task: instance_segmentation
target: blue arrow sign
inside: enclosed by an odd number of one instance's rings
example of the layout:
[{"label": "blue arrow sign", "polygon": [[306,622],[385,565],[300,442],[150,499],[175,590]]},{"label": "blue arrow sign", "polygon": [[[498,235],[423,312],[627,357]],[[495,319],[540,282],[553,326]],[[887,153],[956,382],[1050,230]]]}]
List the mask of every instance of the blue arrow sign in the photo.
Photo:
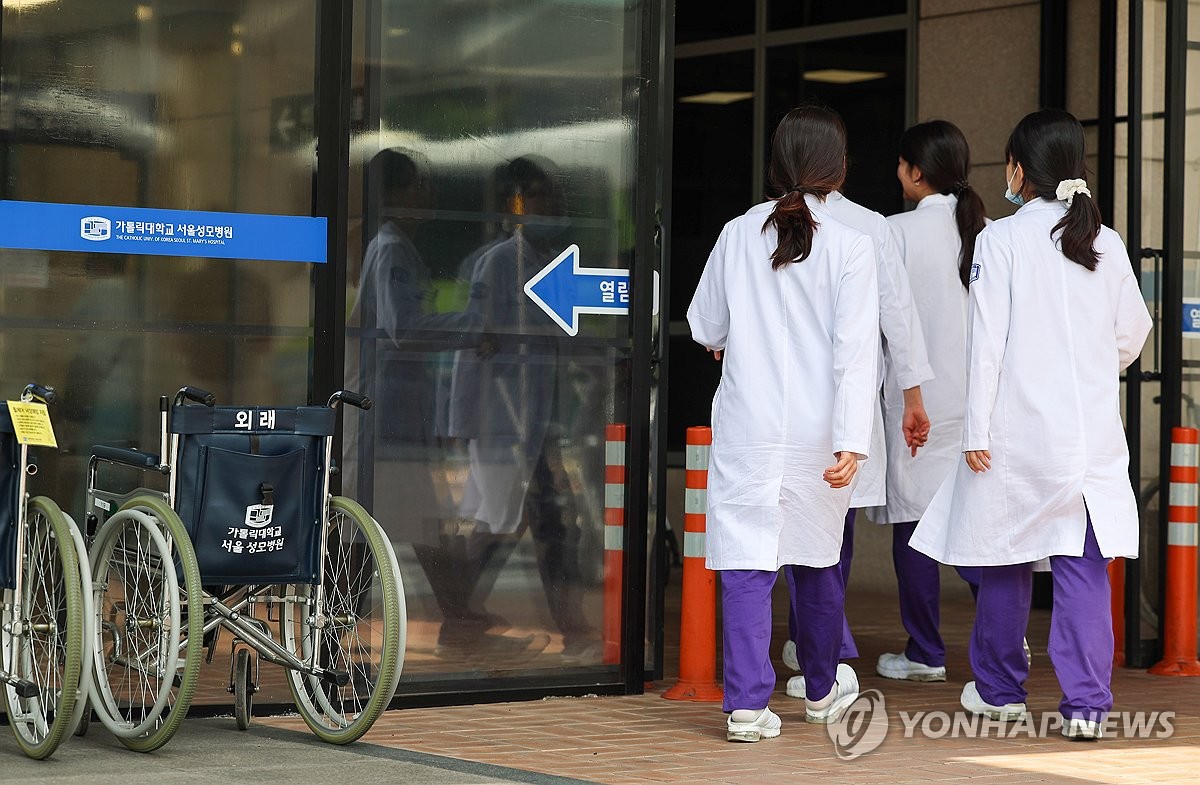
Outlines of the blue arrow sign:
[{"label": "blue arrow sign", "polygon": [[[571,336],[577,335],[580,314],[628,315],[630,299],[630,273],[627,269],[581,267],[579,247],[572,244],[525,284],[524,292],[560,326]],[[655,287],[657,295],[657,272],[655,272]],[[654,310],[657,314],[657,296]]]}]

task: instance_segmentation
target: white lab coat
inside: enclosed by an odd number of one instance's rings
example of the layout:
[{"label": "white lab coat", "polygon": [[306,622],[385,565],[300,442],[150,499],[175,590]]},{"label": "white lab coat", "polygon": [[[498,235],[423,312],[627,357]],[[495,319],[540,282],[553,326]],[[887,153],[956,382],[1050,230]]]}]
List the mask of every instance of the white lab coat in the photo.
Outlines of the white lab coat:
[{"label": "white lab coat", "polygon": [[872,511],[872,519],[881,524],[918,521],[945,478],[961,459],[961,451],[966,382],[967,291],[958,275],[961,243],[955,217],[957,198],[952,195],[932,194],[922,199],[914,210],[889,217],[924,332],[933,378],[921,382],[922,399],[932,425],[927,442],[914,458],[902,435],[903,385],[891,359],[886,363],[883,390],[883,414],[887,448],[887,505]]},{"label": "white lab coat", "polygon": [[[919,385],[934,375],[929,363],[920,321],[898,247],[885,217],[846,198],[838,191],[828,197],[827,206],[830,213],[836,220],[869,236],[875,244],[879,298],[879,319],[882,340],[878,351],[879,377],[882,382],[885,357],[905,389]],[[871,453],[874,459],[862,465],[853,485],[851,508],[877,507],[886,503],[886,454],[883,413],[879,394],[875,398],[874,420],[871,443]]]},{"label": "white lab coat", "polygon": [[724,351],[722,378],[712,404],[713,441],[708,478],[707,565],[710,569],[750,569],[774,571],[787,563],[827,568],[839,561],[844,518],[850,501],[850,488],[832,489],[822,478],[838,450],[870,455],[872,407],[878,386],[878,296],[873,244],[868,237],[835,221],[819,198],[805,196],[819,224],[809,257],[776,272],[769,259],[778,244],[775,229],[762,230],[774,202],[757,205],[725,226],[706,265],[687,315],[694,340],[704,346]]},{"label": "white lab coat", "polygon": [[991,450],[991,470],[975,475],[962,460],[940,488],[909,542],[914,548],[942,562],[955,565],[1000,565],[1033,562],[1054,555],[1082,556],[1089,512],[1101,553],[1106,557],[1137,557],[1139,542],[1139,513],[1128,475],[1128,452],[1121,418],[1119,373],[1139,355],[1152,324],[1121,238],[1104,226],[1094,244],[1101,260],[1093,273],[1064,257],[1050,237],[1052,228],[1066,212],[1063,202],[1038,199],[985,228],[978,238],[969,293],[967,395],[962,450]]}]

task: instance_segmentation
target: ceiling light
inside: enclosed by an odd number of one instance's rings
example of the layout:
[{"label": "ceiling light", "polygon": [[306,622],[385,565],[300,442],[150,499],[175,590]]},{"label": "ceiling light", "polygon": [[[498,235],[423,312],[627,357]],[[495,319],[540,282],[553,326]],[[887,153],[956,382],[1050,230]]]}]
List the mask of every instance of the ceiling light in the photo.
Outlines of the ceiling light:
[{"label": "ceiling light", "polygon": [[410,32],[408,28],[400,27],[391,27],[387,29],[387,36],[394,38],[405,36]]},{"label": "ceiling light", "polygon": [[138,21],[145,22],[150,21],[154,16],[154,12],[153,8],[147,5],[138,5],[135,10],[135,16]]},{"label": "ceiling light", "polygon": [[753,92],[710,91],[705,93],[688,96],[680,98],[678,103],[686,103],[716,105],[727,105],[753,98]]},{"label": "ceiling light", "polygon": [[804,72],[803,76],[806,81],[836,84],[853,84],[881,79],[887,76],[887,72],[834,69],[822,69]]}]

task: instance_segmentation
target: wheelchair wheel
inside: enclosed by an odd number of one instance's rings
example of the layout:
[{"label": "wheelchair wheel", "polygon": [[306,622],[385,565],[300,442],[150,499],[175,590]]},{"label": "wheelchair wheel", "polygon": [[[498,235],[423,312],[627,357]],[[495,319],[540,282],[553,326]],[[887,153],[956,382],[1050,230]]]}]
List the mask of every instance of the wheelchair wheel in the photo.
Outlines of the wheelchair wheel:
[{"label": "wheelchair wheel", "polygon": [[287,670],[288,683],[300,714],[313,732],[326,743],[347,744],[361,737],[387,706],[395,692],[402,664],[406,619],[400,575],[395,558],[380,527],[362,507],[348,498],[334,497],[330,506],[324,570],[324,619],[313,619],[316,588],[308,585],[293,586],[297,601],[285,603],[281,617],[281,637],[285,646],[303,660],[350,677],[340,685],[293,670]]},{"label": "wheelchair wheel", "polygon": [[237,652],[235,657],[233,679],[233,689],[235,701],[235,721],[239,730],[247,730],[251,723],[253,704],[253,696],[256,689],[254,682],[254,663],[251,657],[251,651],[246,648],[240,648]]},{"label": "wheelchair wheel", "polygon": [[5,609],[3,623],[3,665],[19,683],[6,683],[2,691],[10,726],[22,751],[31,758],[43,759],[52,754],[73,725],[73,716],[79,691],[84,627],[82,592],[77,554],[67,519],[54,502],[41,496],[29,500],[25,521],[25,552],[20,568],[22,575],[21,618],[13,619],[11,606]]},{"label": "wheelchair wheel", "polygon": [[94,613],[91,570],[86,543],[74,519],[69,514],[63,513],[67,520],[78,557],[82,601],[82,616],[85,626],[82,638],[81,670],[79,680],[79,692],[76,702],[71,724],[73,735],[82,737],[86,735],[90,724],[91,714],[91,706],[89,696],[94,660],[92,653]]},{"label": "wheelchair wheel", "polygon": [[100,528],[91,551],[95,607],[94,666],[91,701],[98,718],[127,748],[143,752],[155,751],[170,739],[185,717],[197,684],[203,635],[202,589],[195,555],[180,519],[160,497],[144,495],[131,499]]}]

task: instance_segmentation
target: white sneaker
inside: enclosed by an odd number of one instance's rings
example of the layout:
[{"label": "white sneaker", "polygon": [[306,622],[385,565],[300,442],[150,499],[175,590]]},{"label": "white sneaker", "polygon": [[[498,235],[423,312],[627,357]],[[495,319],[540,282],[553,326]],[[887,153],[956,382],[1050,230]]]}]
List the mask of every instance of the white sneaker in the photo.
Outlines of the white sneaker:
[{"label": "white sneaker", "polygon": [[750,710],[734,710],[727,719],[727,740],[741,742],[757,742],[765,738],[773,738],[780,735],[781,719],[768,708],[764,708],[760,711]]},{"label": "white sneaker", "polygon": [[959,701],[964,709],[974,714],[984,715],[992,719],[1003,721],[1015,721],[1020,720],[1026,715],[1026,703],[1011,703],[1000,706],[993,705],[984,701],[978,692],[975,681],[966,682]]},{"label": "white sneaker", "polygon": [[946,678],[946,671],[944,666],[931,666],[909,660],[905,653],[884,653],[878,658],[876,669],[877,674],[885,678],[923,682],[944,682]]},{"label": "white sneaker", "polygon": [[806,698],[805,687],[805,676],[800,675],[789,678],[786,687],[786,694],[791,697],[802,699]]},{"label": "white sneaker", "polygon": [[819,701],[806,700],[806,721],[815,724],[829,724],[837,721],[845,710],[859,697],[859,683],[854,669],[846,663],[840,663],[837,668],[835,682],[829,694]]},{"label": "white sneaker", "polygon": [[802,670],[798,661],[797,648],[795,641],[787,640],[783,646],[781,656],[783,662],[790,670],[798,672]]},{"label": "white sneaker", "polygon": [[1077,740],[1097,740],[1103,737],[1103,727],[1099,722],[1080,718],[1070,718],[1062,728],[1062,735],[1068,739]]}]

